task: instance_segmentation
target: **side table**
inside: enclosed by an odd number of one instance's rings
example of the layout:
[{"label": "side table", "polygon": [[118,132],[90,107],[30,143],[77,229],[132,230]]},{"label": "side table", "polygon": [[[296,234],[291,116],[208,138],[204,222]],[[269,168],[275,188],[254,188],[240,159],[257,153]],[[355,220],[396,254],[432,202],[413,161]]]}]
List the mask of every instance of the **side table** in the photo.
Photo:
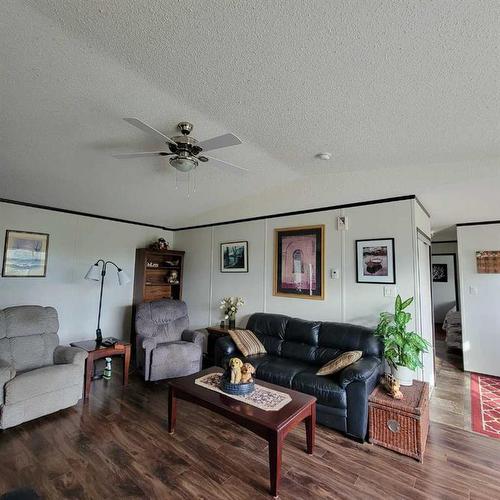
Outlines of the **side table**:
[{"label": "side table", "polygon": [[95,361],[102,358],[116,356],[123,356],[123,384],[125,387],[128,383],[128,377],[130,361],[131,348],[131,344],[127,342],[118,342],[113,346],[103,346],[94,340],[87,340],[85,341],[73,342],[69,345],[83,349],[88,352],[88,356],[86,360],[85,372],[84,395],[85,400],[89,398]]},{"label": "side table", "polygon": [[412,386],[401,386],[400,389],[404,397],[400,400],[395,399],[388,395],[382,386],[378,386],[369,397],[369,442],[376,444],[416,459],[422,462],[426,444],[429,427],[429,387],[428,383],[414,380]]},{"label": "side table", "polygon": [[216,341],[220,338],[228,335],[229,327],[211,326],[213,327],[207,327],[206,329],[208,333],[207,344],[207,353],[204,360],[204,369],[215,365],[215,345]]}]

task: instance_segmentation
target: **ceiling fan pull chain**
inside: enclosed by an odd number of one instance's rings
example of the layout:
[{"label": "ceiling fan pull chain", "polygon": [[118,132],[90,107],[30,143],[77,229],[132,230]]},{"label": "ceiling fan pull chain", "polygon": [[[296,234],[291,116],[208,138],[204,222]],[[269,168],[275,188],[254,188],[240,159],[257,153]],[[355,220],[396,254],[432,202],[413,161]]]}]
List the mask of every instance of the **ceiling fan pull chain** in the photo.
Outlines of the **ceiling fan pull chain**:
[{"label": "ceiling fan pull chain", "polygon": [[175,169],[175,190],[178,190],[178,171],[179,170]]},{"label": "ceiling fan pull chain", "polygon": [[193,193],[196,193],[196,170],[194,170],[193,173]]},{"label": "ceiling fan pull chain", "polygon": [[187,184],[187,196],[189,199],[190,195],[190,191],[191,177],[191,172],[189,171],[187,175],[188,175]]}]

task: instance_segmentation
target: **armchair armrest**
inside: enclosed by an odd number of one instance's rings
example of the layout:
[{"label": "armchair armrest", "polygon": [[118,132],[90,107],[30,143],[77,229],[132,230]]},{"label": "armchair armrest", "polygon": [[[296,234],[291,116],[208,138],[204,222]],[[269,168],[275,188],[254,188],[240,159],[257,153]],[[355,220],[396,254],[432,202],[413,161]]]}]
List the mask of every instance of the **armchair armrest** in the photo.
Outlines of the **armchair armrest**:
[{"label": "armchair armrest", "polygon": [[140,338],[140,345],[144,350],[148,351],[156,348],[157,344],[156,339],[153,337],[147,337],[139,336]]},{"label": "armchair armrest", "polygon": [[88,357],[88,353],[84,350],[77,347],[67,346],[57,346],[54,351],[54,357],[53,355],[54,364],[72,364],[83,365],[84,361]]},{"label": "armchair armrest", "polygon": [[16,371],[14,367],[5,361],[0,359],[0,405],[4,405],[4,385],[15,377]]},{"label": "armchair armrest", "polygon": [[12,365],[5,361],[0,359],[0,389],[7,382],[15,377],[16,373],[15,369]]},{"label": "armchair armrest", "polygon": [[201,346],[203,351],[206,352],[206,340],[207,334],[202,332],[194,330],[187,329],[183,331],[182,336],[182,341],[192,342]]},{"label": "armchair armrest", "polygon": [[343,389],[352,382],[364,381],[370,378],[374,372],[379,371],[383,360],[375,356],[368,356],[360,359],[342,370],[339,375],[339,383]]}]

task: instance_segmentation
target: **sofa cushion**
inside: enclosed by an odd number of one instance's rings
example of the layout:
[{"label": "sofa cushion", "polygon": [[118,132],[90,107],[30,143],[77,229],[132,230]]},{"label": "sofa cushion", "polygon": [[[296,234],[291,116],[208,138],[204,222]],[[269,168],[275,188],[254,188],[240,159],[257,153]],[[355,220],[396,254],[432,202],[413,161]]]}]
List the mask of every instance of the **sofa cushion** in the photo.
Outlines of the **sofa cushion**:
[{"label": "sofa cushion", "polygon": [[23,336],[17,336],[9,338],[0,339],[0,358],[12,365],[18,371],[23,371],[36,369],[45,366],[53,364],[53,352],[60,342],[56,333],[46,333],[37,335]]},{"label": "sofa cushion", "polygon": [[189,322],[186,305],[183,301],[167,299],[142,303],[138,305],[135,317],[135,327],[137,332],[144,337],[154,337],[158,343],[164,343],[176,341],[180,341],[184,330],[189,328]]},{"label": "sofa cushion", "polygon": [[50,333],[57,334],[59,327],[57,312],[53,307],[46,307],[34,305],[26,305],[24,306],[15,306],[6,308],[0,311],[0,339],[5,337],[7,338],[37,335]]},{"label": "sofa cushion", "polygon": [[315,396],[317,399],[318,403],[339,408],[346,409],[347,407],[346,391],[339,385],[337,376],[330,376],[326,377],[316,375],[314,367],[296,374],[293,379],[291,388],[295,390]]},{"label": "sofa cushion", "polygon": [[373,355],[378,356],[382,356],[382,344],[374,334],[373,330],[366,327],[344,323],[330,322],[322,322],[319,334],[319,346],[338,349],[342,351],[362,350],[364,356]]},{"label": "sofa cushion", "polygon": [[[245,357],[237,356],[235,357],[239,357],[245,363],[250,363],[257,371],[257,368],[265,363],[272,361],[276,357],[266,354],[259,354]],[[224,367],[228,366],[229,359],[234,356],[230,356],[225,360]]]},{"label": "sofa cushion", "polygon": [[294,342],[306,344],[313,346],[317,346],[320,327],[321,323],[316,321],[310,321],[294,318],[290,318],[287,324],[284,339],[287,342]]},{"label": "sofa cushion", "polygon": [[348,351],[341,354],[337,357],[324,365],[318,370],[317,375],[323,376],[330,375],[334,374],[340,371],[344,368],[351,365],[357,361],[362,357],[362,351]]},{"label": "sofa cushion", "polygon": [[260,354],[266,354],[267,352],[264,346],[260,341],[256,335],[250,330],[229,330],[229,334],[237,346],[240,352],[245,356]]},{"label": "sofa cushion", "polygon": [[57,391],[73,385],[83,384],[83,375],[81,366],[70,364],[57,365],[47,366],[33,370],[18,374],[10,381],[5,386],[5,404],[12,404],[27,400],[39,395]]},{"label": "sofa cushion", "polygon": [[255,313],[248,319],[247,328],[253,332],[264,346],[267,352],[272,355],[281,355],[281,347],[285,334],[286,326],[289,318],[286,316],[277,314]]},{"label": "sofa cushion", "polygon": [[201,345],[185,341],[177,341],[160,344],[152,351],[151,366],[168,366],[170,370],[176,371],[175,368],[178,364],[181,368],[193,362],[197,362],[200,360],[202,353]]},{"label": "sofa cushion", "polygon": [[296,360],[292,360],[278,357],[271,357],[265,362],[260,364],[256,369],[256,378],[260,379],[289,388],[292,386],[292,381],[296,375],[302,371],[307,370],[310,365]]}]

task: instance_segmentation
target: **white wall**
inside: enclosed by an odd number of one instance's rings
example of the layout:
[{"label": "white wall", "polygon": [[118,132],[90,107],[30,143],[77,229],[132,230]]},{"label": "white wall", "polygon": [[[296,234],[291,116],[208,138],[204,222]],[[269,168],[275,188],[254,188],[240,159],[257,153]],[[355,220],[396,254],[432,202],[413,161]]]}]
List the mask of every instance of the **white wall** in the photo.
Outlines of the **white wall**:
[{"label": "white wall", "polygon": [[492,225],[459,226],[457,231],[458,235],[458,246],[462,324],[464,363],[465,370],[487,374],[500,377],[500,274],[481,274],[477,273],[475,252],[479,250],[500,250],[500,224],[490,224]]},{"label": "white wall", "polygon": [[3,257],[3,244],[6,229],[49,233],[48,265],[46,278],[0,278],[0,308],[26,304],[49,305],[56,307],[59,314],[61,343],[91,338],[95,336],[98,303],[99,283],[83,279],[90,265],[100,258],[114,261],[128,273],[133,281],[123,287],[118,286],[115,272],[111,268],[106,277],[101,323],[102,335],[128,339],[130,331],[135,249],[144,246],[161,236],[172,243],[173,233],[152,228],[13,205],[0,202],[0,261]]},{"label": "white wall", "polygon": [[[394,297],[384,296],[385,284],[356,284],[355,265],[355,239],[395,237],[396,269],[397,285],[388,287],[406,297],[415,295],[413,236],[415,232],[413,220],[414,200],[405,201],[320,212],[176,232],[176,247],[186,250],[184,296],[191,312],[192,326],[198,328],[217,323],[223,318],[218,306],[221,298],[228,295],[245,297],[246,302],[237,318],[237,324],[244,326],[249,315],[257,311],[277,312],[307,319],[346,321],[373,326],[377,324],[379,312],[393,308]],[[325,300],[311,300],[273,296],[273,237],[275,228],[325,224]],[[220,242],[247,240],[249,244],[249,273],[227,274],[220,273]],[[337,230],[336,223],[337,216],[342,214],[348,217],[349,230],[344,232]],[[339,270],[339,279],[330,279],[329,269]]]}]

